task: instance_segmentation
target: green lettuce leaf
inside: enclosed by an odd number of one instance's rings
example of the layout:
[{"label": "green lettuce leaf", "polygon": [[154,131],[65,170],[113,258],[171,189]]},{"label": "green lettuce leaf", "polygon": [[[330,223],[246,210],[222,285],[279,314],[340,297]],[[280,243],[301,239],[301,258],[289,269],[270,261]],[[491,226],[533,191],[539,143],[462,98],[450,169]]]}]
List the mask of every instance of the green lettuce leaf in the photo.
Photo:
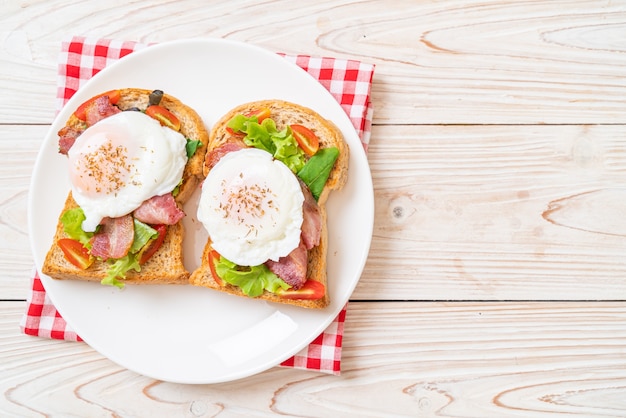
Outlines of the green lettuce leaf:
[{"label": "green lettuce leaf", "polygon": [[129,252],[134,254],[138,252],[142,248],[143,248],[150,239],[158,236],[158,232],[154,229],[148,225],[133,218],[134,224],[134,239]]},{"label": "green lettuce leaf", "polygon": [[277,134],[272,136],[272,139],[275,145],[276,149],[273,155],[277,159],[285,164],[294,174],[301,170],[304,166],[306,161],[304,151],[298,146],[297,142],[293,136],[291,129],[289,127]]},{"label": "green lettuce leaf", "polygon": [[117,279],[126,279],[126,273],[132,269],[138,272],[141,270],[139,263],[134,254],[130,253],[119,259],[114,260],[107,271],[107,276],[100,283],[104,285],[112,285],[120,288],[124,288],[124,283]]},{"label": "green lettuce leaf", "polygon": [[278,133],[276,129],[275,124],[272,119],[266,119],[260,124],[253,120],[249,120],[245,125],[245,130],[246,136],[244,137],[244,141],[248,146],[252,146],[266,151],[273,155],[276,151],[276,147],[272,139],[272,135]]},{"label": "green lettuce leaf", "polygon": [[260,125],[256,116],[248,117],[240,114],[233,117],[226,125],[236,132],[244,132],[246,135],[243,140],[249,146],[264,150],[272,154],[274,158],[284,163],[292,172],[296,173],[302,169],[305,164],[305,156],[304,152],[298,145],[294,137],[290,128],[286,126],[283,130],[278,131],[274,120],[270,118],[264,119]]},{"label": "green lettuce leaf", "polygon": [[226,125],[235,132],[245,132],[246,124],[250,119],[257,123],[258,119],[256,116],[251,117],[247,117],[242,114],[236,114]]},{"label": "green lettuce leaf", "polygon": [[95,233],[91,232],[86,232],[82,230],[82,223],[86,218],[84,211],[79,207],[71,209],[64,212],[61,216],[61,221],[63,225],[65,233],[71,238],[80,242],[89,249],[90,247],[89,242]]},{"label": "green lettuce leaf", "polygon": [[231,284],[239,287],[246,296],[255,297],[260,296],[264,290],[274,293],[280,288],[287,290],[291,287],[267,268],[267,266],[263,265],[248,267],[239,266],[222,257],[219,260],[216,264],[216,272],[221,279]]}]

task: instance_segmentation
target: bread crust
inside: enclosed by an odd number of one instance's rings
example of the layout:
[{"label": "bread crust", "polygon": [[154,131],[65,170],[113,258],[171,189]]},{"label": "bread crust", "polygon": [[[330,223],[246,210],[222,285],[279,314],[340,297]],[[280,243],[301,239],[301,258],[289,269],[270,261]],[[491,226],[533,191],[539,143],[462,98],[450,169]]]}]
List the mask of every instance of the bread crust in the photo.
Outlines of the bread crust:
[{"label": "bread crust", "polygon": [[[177,224],[168,226],[166,236],[163,243],[152,257],[142,265],[140,272],[128,271],[123,283],[142,284],[187,284],[190,274],[183,265],[183,250],[184,228],[181,220]],[[198,147],[195,153],[188,161],[184,169],[182,182],[175,200],[181,205],[187,201],[204,178],[203,165],[209,139],[208,131],[198,113],[173,96],[164,94],[160,104],[174,114],[181,122],[181,134],[187,138],[201,141],[202,145]],[[101,281],[106,275],[108,263],[98,260],[85,270],[79,269],[67,260],[57,243],[59,239],[67,237],[59,217],[53,243],[47,254],[42,267],[42,273],[59,280]],[[148,105],[148,97],[152,90],[130,88],[122,88],[120,92],[120,98],[116,106],[123,110],[134,108],[145,109]],[[66,123],[68,127],[83,128],[85,123],[72,114]],[[78,206],[70,191],[60,216],[67,210]]]},{"label": "bread crust", "polygon": [[[293,103],[281,100],[263,100],[243,104],[233,109],[223,116],[211,129],[207,151],[207,154],[232,139],[232,134],[226,129],[228,121],[238,114],[244,114],[262,108],[269,108],[271,118],[275,121],[278,130],[282,130],[288,124],[302,124],[312,130],[317,136],[320,141],[320,148],[335,147],[339,149],[339,155],[331,172],[328,180],[318,200],[322,224],[319,245],[308,251],[308,258],[307,279],[321,282],[326,290],[323,298],[315,300],[299,299],[286,299],[267,291],[255,299],[299,306],[305,308],[321,309],[329,305],[330,299],[328,288],[326,267],[327,261],[328,235],[326,201],[331,191],[341,189],[347,180],[349,160],[349,148],[340,130],[330,121],[325,119],[312,109]],[[200,266],[191,274],[190,281],[192,285],[207,287],[238,296],[247,297],[239,287],[226,283],[222,286],[213,278],[209,264],[209,254],[212,249],[210,238],[204,248]],[[204,170],[205,177],[210,170],[205,163]]]}]

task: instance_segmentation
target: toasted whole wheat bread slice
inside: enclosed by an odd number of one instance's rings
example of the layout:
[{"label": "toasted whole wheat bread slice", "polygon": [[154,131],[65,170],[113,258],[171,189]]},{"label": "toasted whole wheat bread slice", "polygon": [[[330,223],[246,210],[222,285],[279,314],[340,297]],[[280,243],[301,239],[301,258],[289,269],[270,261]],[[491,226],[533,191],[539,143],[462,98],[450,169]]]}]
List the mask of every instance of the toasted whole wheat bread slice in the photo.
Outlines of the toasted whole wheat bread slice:
[{"label": "toasted whole wheat bread slice", "polygon": [[[277,130],[282,130],[286,125],[299,124],[306,126],[316,134],[320,142],[320,148],[335,147],[339,148],[339,156],[331,172],[328,180],[318,200],[322,222],[322,227],[319,245],[308,251],[308,258],[307,279],[321,282],[326,290],[324,297],[316,300],[298,299],[287,299],[266,291],[256,299],[289,304],[307,308],[325,308],[330,302],[326,273],[328,239],[326,202],[330,191],[341,189],[347,180],[349,156],[349,148],[340,130],[330,121],[325,119],[315,111],[300,105],[280,100],[265,100],[243,104],[233,109],[225,115],[213,126],[210,135],[207,153],[229,141],[233,137],[226,129],[228,121],[238,114],[243,114],[266,107],[270,109],[270,116],[276,123]],[[214,280],[209,264],[209,254],[212,249],[210,238],[205,245],[200,266],[192,274],[190,278],[191,284],[210,288],[240,296],[247,297],[240,288],[226,283],[222,287]],[[210,171],[205,163],[204,171],[205,175]]]},{"label": "toasted whole wheat bread slice", "polygon": [[[163,243],[157,251],[141,268],[140,273],[130,269],[123,283],[144,284],[187,284],[190,274],[183,265],[183,249],[184,229],[181,220],[177,224],[168,226],[166,236]],[[204,178],[203,167],[209,136],[203,121],[194,110],[168,94],[164,94],[160,104],[174,114],[181,122],[181,134],[187,138],[201,141],[202,144],[188,161],[185,167],[181,186],[176,201],[181,205],[186,202]],[[100,281],[105,278],[108,266],[106,262],[97,260],[87,269],[81,270],[68,261],[57,243],[59,239],[67,237],[59,218],[52,246],[47,253],[41,272],[55,279],[66,280]],[[122,110],[127,110],[135,107],[143,110],[147,108],[150,90],[130,88],[120,89],[120,99],[116,105]],[[82,127],[85,123],[72,114],[65,126]],[[61,213],[77,206],[70,192]]]},{"label": "toasted whole wheat bread slice", "polygon": [[[158,250],[146,263],[141,266],[141,272],[131,270],[127,273],[123,283],[142,284],[184,284],[188,282],[189,274],[183,264],[183,248],[184,230],[181,221],[168,227],[164,241]],[[65,258],[64,254],[58,245],[53,244],[46,256],[42,270],[43,273],[55,279],[64,280],[82,280],[99,282],[106,276],[108,267],[107,262],[95,261],[88,269],[82,270],[76,267]],[[62,213],[78,206],[70,192],[66,200]],[[58,221],[54,240],[55,244],[59,239],[67,237],[63,230],[63,224]]]}]

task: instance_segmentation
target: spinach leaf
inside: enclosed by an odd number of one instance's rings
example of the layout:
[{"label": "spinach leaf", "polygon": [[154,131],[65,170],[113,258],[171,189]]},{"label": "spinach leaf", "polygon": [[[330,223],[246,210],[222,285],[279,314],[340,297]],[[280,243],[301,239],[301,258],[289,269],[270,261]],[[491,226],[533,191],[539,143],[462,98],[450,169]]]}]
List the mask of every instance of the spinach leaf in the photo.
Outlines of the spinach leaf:
[{"label": "spinach leaf", "polygon": [[336,161],[339,155],[339,150],[335,147],[328,148],[321,148],[316,154],[310,158],[304,166],[297,174],[300,179],[308,186],[315,199],[318,200]]}]

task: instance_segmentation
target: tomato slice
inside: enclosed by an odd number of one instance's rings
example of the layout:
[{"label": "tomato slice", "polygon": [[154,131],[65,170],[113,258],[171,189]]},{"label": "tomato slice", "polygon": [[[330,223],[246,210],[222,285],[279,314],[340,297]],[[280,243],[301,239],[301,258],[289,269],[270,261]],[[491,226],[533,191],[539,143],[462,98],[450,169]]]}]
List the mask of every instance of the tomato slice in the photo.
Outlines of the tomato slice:
[{"label": "tomato slice", "polygon": [[162,106],[158,105],[152,105],[147,108],[145,113],[149,116],[159,121],[162,126],[166,126],[176,131],[179,131],[181,126],[179,119],[172,113],[168,110]]},{"label": "tomato slice", "polygon": [[266,107],[263,108],[254,110],[253,110],[246,113],[245,116],[249,118],[249,117],[256,116],[257,118],[257,122],[260,124],[265,119],[269,117],[271,113],[270,109]]},{"label": "tomato slice", "polygon": [[284,290],[280,288],[278,289],[277,294],[281,297],[287,299],[305,299],[314,300],[321,299],[325,294],[325,286],[321,282],[314,280],[309,279],[305,283],[300,289],[296,290],[292,290],[290,289]]},{"label": "tomato slice", "polygon": [[307,155],[312,156],[318,151],[319,147],[319,140],[315,133],[306,127],[298,124],[294,124],[290,125],[293,135],[297,142]]},{"label": "tomato slice", "polygon": [[208,258],[209,265],[212,276],[216,283],[220,286],[224,286],[224,282],[223,281],[218,275],[216,271],[216,264],[220,258],[220,254],[216,251],[212,249],[209,253]]},{"label": "tomato slice", "polygon": [[57,241],[57,244],[63,252],[66,259],[75,266],[83,270],[87,269],[90,265],[94,262],[95,258],[89,254],[89,250],[78,241],[70,238],[62,238]]},{"label": "tomato slice", "polygon": [[103,96],[108,96],[109,100],[111,104],[117,104],[121,96],[120,91],[118,90],[111,90],[104,93],[95,96],[86,101],[79,106],[74,113],[77,118],[83,121],[87,120],[86,119],[86,113],[85,111],[87,107],[97,99]]},{"label": "tomato slice", "polygon": [[138,256],[139,264],[142,265],[150,259],[156,252],[162,244],[165,238],[167,231],[167,225],[160,225],[152,226],[158,233],[157,237],[151,238],[142,248],[137,255]]}]

